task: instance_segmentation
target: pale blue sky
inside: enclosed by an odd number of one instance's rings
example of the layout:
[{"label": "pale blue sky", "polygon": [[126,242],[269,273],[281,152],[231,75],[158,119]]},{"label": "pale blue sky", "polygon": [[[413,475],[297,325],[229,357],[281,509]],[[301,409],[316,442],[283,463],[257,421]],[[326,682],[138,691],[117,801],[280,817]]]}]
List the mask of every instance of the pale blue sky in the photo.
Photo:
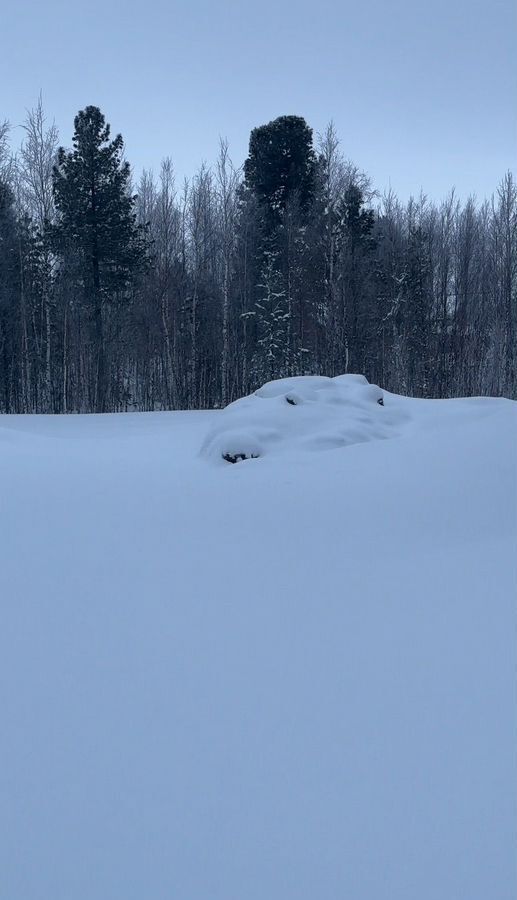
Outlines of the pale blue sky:
[{"label": "pale blue sky", "polygon": [[90,0],[87,6],[58,1],[9,3],[0,16],[0,117],[19,125],[41,89],[48,114],[56,119],[64,145],[70,143],[75,112],[88,104],[100,105],[114,131],[124,134],[127,157],[137,171],[144,166],[158,168],[161,157],[170,154],[180,177],[192,174],[204,158],[209,162],[216,157],[219,135],[227,136],[234,161],[241,164],[246,154],[250,129],[282,114],[302,114],[317,133],[333,118],[346,155],[370,174],[379,190],[390,185],[402,198],[423,189],[437,200],[454,184],[461,196],[490,194],[507,168],[517,169],[517,5],[514,0],[435,0],[426,4],[411,0],[341,0],[290,0],[217,0],[127,2]]}]

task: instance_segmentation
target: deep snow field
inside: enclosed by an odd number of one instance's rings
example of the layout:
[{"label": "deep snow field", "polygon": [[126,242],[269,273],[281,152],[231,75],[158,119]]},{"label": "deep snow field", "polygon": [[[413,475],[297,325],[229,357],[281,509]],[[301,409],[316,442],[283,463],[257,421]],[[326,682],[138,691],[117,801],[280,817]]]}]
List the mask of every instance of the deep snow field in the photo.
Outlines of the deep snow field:
[{"label": "deep snow field", "polygon": [[[1,731],[0,900],[514,900],[517,895],[517,403],[492,399],[422,401],[399,398],[355,379],[299,381],[271,385],[224,411],[74,416],[4,416],[0,419]],[[261,456],[232,465],[222,460],[223,453]]]}]

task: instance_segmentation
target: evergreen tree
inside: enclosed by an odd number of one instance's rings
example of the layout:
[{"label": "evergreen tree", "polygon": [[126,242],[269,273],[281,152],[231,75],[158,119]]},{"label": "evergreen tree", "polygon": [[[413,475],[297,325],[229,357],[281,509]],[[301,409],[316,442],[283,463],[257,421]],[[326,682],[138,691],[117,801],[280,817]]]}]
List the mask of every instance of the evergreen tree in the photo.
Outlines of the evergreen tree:
[{"label": "evergreen tree", "polygon": [[70,249],[78,261],[77,270],[86,305],[93,323],[93,336],[96,361],[94,380],[94,408],[98,411],[105,411],[109,381],[106,362],[105,318],[110,304],[117,300],[127,298],[137,273],[146,262],[145,231],[136,223],[135,198],[129,193],[130,166],[122,160],[123,142],[120,134],[110,141],[110,128],[100,110],[94,106],[89,106],[76,116],[72,152],[60,148],[53,178],[54,199],[59,218],[55,231],[57,250],[64,256]]},{"label": "evergreen tree", "polygon": [[249,155],[244,166],[245,183],[247,188],[253,192],[259,201],[265,217],[266,224],[271,229],[279,224],[287,203],[295,195],[303,212],[307,213],[312,203],[316,169],[316,159],[312,143],[312,131],[303,118],[295,116],[283,116],[252,131],[249,144]]},{"label": "evergreen tree", "polygon": [[373,228],[375,220],[375,214],[372,209],[364,208],[365,199],[363,192],[357,184],[353,183],[347,188],[345,193],[342,208],[342,215],[345,226],[347,230],[351,250],[356,250],[360,247],[371,249],[371,242],[370,238]]},{"label": "evergreen tree", "polygon": [[269,378],[287,374],[302,365],[303,345],[310,316],[301,285],[302,258],[311,256],[305,233],[311,217],[315,197],[317,164],[312,142],[312,130],[302,117],[284,116],[251,131],[249,154],[244,166],[243,205],[252,210],[256,220],[256,238],[251,268],[256,325],[258,369],[267,372]]}]

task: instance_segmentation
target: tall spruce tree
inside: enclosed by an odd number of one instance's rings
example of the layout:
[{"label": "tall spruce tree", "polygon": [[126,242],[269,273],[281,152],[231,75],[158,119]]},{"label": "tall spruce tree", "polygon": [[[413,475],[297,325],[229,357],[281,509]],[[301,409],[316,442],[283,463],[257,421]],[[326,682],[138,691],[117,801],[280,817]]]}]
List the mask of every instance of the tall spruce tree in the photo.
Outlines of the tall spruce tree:
[{"label": "tall spruce tree", "polygon": [[106,353],[105,318],[110,305],[129,296],[137,274],[146,262],[145,230],[136,223],[135,198],[130,192],[130,166],[123,159],[123,140],[120,134],[110,141],[110,128],[100,110],[94,106],[88,106],[74,118],[73,150],[58,149],[58,161],[53,174],[53,188],[58,220],[55,230],[56,246],[61,255],[73,254],[77,263],[74,267],[92,323],[95,361],[93,404],[96,411],[105,412],[109,385]]}]

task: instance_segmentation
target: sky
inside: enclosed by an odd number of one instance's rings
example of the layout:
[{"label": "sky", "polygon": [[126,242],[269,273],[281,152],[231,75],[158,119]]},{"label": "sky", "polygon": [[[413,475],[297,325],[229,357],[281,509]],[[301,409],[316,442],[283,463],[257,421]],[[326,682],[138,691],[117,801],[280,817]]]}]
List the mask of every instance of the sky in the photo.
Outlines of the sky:
[{"label": "sky", "polygon": [[379,191],[391,187],[402,199],[423,191],[437,201],[454,186],[460,196],[490,196],[507,169],[517,169],[517,5],[514,0],[437,0],[429,4],[411,0],[220,0],[139,0],[89,0],[89,4],[73,5],[70,0],[22,1],[4,8],[1,15],[0,118],[12,122],[14,143],[20,141],[25,110],[35,105],[40,90],[48,117],[58,124],[62,144],[71,144],[74,114],[89,103],[100,106],[115,133],[123,133],[127,157],[137,173],[144,167],[158,170],[162,157],[171,156],[179,179],[193,175],[202,161],[214,162],[220,137],[228,138],[233,161],[239,166],[246,157],[250,130],[283,114],[302,115],[318,135],[332,119],[340,137],[343,154],[368,173]]}]

